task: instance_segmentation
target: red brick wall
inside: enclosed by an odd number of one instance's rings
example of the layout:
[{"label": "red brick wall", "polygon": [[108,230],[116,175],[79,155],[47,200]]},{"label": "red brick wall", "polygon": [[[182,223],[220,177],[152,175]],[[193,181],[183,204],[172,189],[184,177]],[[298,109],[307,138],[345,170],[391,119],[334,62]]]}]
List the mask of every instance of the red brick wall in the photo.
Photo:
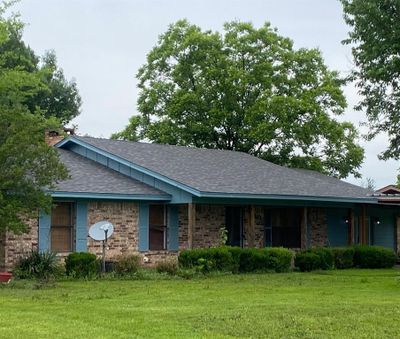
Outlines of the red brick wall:
[{"label": "red brick wall", "polygon": [[[106,220],[111,222],[114,227],[114,233],[108,240],[108,247],[107,256],[110,258],[123,254],[130,254],[138,252],[138,224],[139,208],[137,203],[131,202],[90,202],[88,205],[88,227],[99,221]],[[88,251],[97,255],[102,255],[102,241],[95,241],[88,237]]]},{"label": "red brick wall", "polygon": [[9,231],[3,234],[3,241],[0,240],[0,252],[2,247],[1,242],[3,242],[3,266],[0,259],[0,270],[12,270],[15,265],[20,258],[25,256],[29,254],[32,250],[36,250],[38,245],[38,219],[31,219],[27,221],[28,227],[27,233],[21,234],[14,234],[13,232]]}]

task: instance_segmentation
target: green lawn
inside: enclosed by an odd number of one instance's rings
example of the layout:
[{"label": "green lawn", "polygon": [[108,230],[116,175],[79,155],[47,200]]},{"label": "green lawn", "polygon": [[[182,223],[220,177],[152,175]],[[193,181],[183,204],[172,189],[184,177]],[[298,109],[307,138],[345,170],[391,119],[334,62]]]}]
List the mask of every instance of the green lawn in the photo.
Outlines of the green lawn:
[{"label": "green lawn", "polygon": [[209,278],[189,280],[91,281],[67,281],[57,283],[56,287],[37,289],[27,286],[23,289],[20,285],[0,286],[0,337],[9,338],[172,338],[228,338],[232,337],[311,338],[394,338],[400,336],[400,270],[351,270],[310,273],[267,274],[214,276]]}]

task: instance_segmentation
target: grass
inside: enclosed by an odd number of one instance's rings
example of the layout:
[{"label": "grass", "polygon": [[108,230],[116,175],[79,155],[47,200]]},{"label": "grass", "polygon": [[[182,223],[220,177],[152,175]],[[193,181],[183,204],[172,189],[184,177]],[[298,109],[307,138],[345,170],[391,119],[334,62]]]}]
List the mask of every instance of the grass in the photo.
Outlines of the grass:
[{"label": "grass", "polygon": [[36,289],[33,283],[17,283],[0,287],[0,337],[7,338],[225,338],[266,338],[394,338],[400,335],[400,270],[350,270],[307,273],[223,275],[191,280],[170,279],[162,280],[124,280],[68,281],[58,282],[56,286]]}]

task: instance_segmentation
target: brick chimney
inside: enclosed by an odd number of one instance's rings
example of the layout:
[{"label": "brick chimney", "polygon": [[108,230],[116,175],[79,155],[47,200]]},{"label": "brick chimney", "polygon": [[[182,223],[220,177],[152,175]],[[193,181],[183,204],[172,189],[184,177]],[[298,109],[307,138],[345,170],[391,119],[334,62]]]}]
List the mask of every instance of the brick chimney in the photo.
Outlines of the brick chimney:
[{"label": "brick chimney", "polygon": [[49,146],[53,146],[57,143],[65,138],[66,136],[75,134],[75,130],[72,128],[67,128],[63,127],[65,128],[59,129],[47,130],[45,133],[45,141]]}]

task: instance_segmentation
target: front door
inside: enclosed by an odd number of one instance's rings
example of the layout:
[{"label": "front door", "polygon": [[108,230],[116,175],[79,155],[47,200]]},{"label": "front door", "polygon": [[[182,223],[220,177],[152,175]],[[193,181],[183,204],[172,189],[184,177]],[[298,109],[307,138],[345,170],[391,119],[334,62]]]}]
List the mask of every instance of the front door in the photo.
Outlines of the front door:
[{"label": "front door", "polygon": [[243,208],[239,206],[227,206],[225,210],[225,221],[227,232],[227,245],[243,247]]}]

